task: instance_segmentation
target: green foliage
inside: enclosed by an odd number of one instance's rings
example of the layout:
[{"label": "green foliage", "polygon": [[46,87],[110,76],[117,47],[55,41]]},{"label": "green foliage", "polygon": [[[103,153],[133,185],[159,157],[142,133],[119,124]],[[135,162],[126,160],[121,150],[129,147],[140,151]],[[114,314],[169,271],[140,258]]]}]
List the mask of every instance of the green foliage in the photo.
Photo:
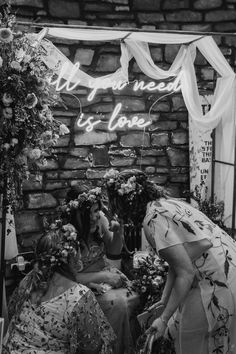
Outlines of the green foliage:
[{"label": "green foliage", "polygon": [[214,196],[213,200],[212,198],[208,196],[208,188],[203,184],[199,186],[195,186],[195,188],[194,192],[190,193],[190,198],[194,199],[197,203],[198,207],[199,210],[204,213],[207,217],[221,228],[226,231],[228,231],[227,228],[224,223],[224,202],[222,201],[218,201],[216,196]]},{"label": "green foliage", "polygon": [[47,67],[44,62],[45,53],[41,45],[37,40],[37,34],[19,32],[16,28],[16,19],[10,12],[10,7],[7,5],[0,7],[0,85],[1,89],[0,96],[0,182],[1,180],[0,190],[5,187],[2,182],[7,179],[9,194],[8,198],[10,204],[15,205],[20,198],[22,183],[24,179],[28,178],[31,171],[38,169],[38,163],[42,164],[46,163],[46,156],[52,153],[51,147],[56,144],[59,136],[69,132],[66,126],[53,118],[52,107],[56,105],[59,100],[59,96],[51,84],[49,80],[53,74],[52,70]]}]

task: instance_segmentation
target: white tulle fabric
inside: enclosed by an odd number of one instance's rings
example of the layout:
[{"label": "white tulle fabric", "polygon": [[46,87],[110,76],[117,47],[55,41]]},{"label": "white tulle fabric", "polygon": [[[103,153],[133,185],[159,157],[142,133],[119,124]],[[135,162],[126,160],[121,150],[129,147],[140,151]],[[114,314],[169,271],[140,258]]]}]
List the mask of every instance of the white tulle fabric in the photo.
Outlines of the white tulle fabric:
[{"label": "white tulle fabric", "polygon": [[[215,42],[211,36],[206,36],[169,33],[156,33],[136,31],[132,32],[127,31],[111,30],[52,28],[43,29],[51,37],[56,37],[74,40],[99,41],[121,40],[121,56],[120,60],[121,66],[116,72],[99,78],[93,78],[79,69],[74,76],[72,81],[76,82],[79,81],[82,86],[90,87],[95,84],[98,88],[100,82],[105,79],[110,80],[110,86],[112,86],[112,82],[120,81],[125,82],[129,82],[128,67],[130,59],[134,57],[140,69],[149,77],[157,80],[180,76],[182,94],[189,113],[194,123],[204,131],[216,128],[216,153],[215,158],[218,160],[233,163],[234,159],[235,125],[235,107],[234,100],[236,91],[235,88],[235,74]],[[194,65],[196,53],[197,48],[217,72],[218,76],[213,96],[213,103],[209,112],[203,116]],[[234,170],[232,166],[217,164],[216,168],[215,191],[218,199],[225,201],[225,215],[229,225],[231,220],[233,180]],[[178,54],[168,70],[163,70],[156,65],[151,57],[148,43],[171,44],[181,44]],[[69,61],[52,43],[48,41],[48,57],[45,59],[51,67],[60,62],[59,69],[64,62],[68,63],[68,68],[73,68],[74,64]],[[68,80],[69,70],[64,73],[64,78]]]}]

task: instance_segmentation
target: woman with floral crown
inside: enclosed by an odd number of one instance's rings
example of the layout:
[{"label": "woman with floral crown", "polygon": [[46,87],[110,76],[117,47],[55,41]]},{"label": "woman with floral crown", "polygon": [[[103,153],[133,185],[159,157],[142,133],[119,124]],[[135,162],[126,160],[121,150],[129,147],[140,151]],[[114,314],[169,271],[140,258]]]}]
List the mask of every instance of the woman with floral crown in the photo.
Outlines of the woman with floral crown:
[{"label": "woman with floral crown", "polygon": [[115,339],[115,335],[96,300],[92,292],[86,286],[79,284],[75,281],[74,269],[80,261],[80,251],[75,228],[71,224],[63,225],[58,221],[50,226],[49,231],[37,242],[35,264],[33,269],[21,282],[19,286],[14,292],[9,304],[10,324],[4,342],[3,354],[14,354],[18,353],[33,354],[51,354],[100,353],[104,354],[113,353],[113,346]]},{"label": "woman with floral crown", "polygon": [[174,339],[176,354],[211,354],[215,353],[230,354],[236,353],[236,319],[235,315],[236,303],[236,243],[231,237],[216,225],[205,215],[182,200],[166,197],[161,189],[151,182],[141,170],[126,170],[122,172],[111,170],[105,176],[110,206],[112,210],[125,223],[140,223],[143,227],[145,235],[150,245],[169,265],[168,278],[160,301],[152,306],[158,310],[159,317],[154,320],[147,332],[150,343],[155,339],[170,335]]},{"label": "woman with floral crown", "polygon": [[76,281],[92,288],[95,292],[97,300],[109,322],[112,326],[117,337],[114,354],[120,354],[133,353],[134,341],[136,335],[134,310],[139,305],[139,298],[137,294],[127,290],[126,285],[128,280],[122,272],[109,264],[106,254],[118,256],[121,252],[122,246],[122,233],[123,231],[118,222],[112,222],[113,229],[109,228],[109,224],[108,220],[102,211],[103,207],[102,199],[101,188],[88,189],[86,186],[75,186],[68,192],[65,204],[61,206],[61,214],[65,221],[73,224],[78,231],[81,253],[81,263],[76,269]]}]

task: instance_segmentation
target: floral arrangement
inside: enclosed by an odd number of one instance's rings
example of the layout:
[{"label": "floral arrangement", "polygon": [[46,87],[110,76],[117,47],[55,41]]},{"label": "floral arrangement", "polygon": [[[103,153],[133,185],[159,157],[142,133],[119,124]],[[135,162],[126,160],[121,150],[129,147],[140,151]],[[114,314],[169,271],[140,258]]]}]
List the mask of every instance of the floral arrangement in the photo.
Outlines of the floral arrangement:
[{"label": "floral arrangement", "polygon": [[21,194],[22,181],[28,178],[30,173],[38,169],[38,163],[46,164],[46,156],[52,152],[52,148],[56,143],[60,135],[70,132],[67,127],[54,119],[51,108],[57,104],[60,98],[53,87],[49,82],[50,77],[54,74],[52,71],[46,67],[43,60],[44,52],[37,39],[34,34],[25,34],[16,30],[16,19],[10,12],[10,6],[6,4],[0,8],[0,84],[1,88],[0,99],[0,171],[1,189],[5,188],[3,181],[7,181],[8,188],[11,192],[8,196],[8,202],[15,206]]},{"label": "floral arrangement", "polygon": [[133,277],[132,286],[133,290],[137,292],[140,296],[141,302],[141,311],[145,310],[153,304],[160,300],[161,296],[165,283],[168,271],[168,265],[165,261],[160,258],[153,252],[149,251],[146,255],[140,256],[136,261],[134,258],[134,267],[131,273],[132,279]]},{"label": "floral arrangement", "polygon": [[[132,271],[132,276],[134,280],[132,280],[132,289],[137,292],[140,296],[141,304],[139,309],[139,313],[143,312],[152,305],[157,302],[161,299],[162,292],[166,281],[168,270],[168,265],[165,261],[160,258],[151,250],[147,252],[137,252],[138,257],[136,258],[134,257],[134,267]],[[167,338],[160,337],[153,345],[152,352],[159,354],[174,354],[175,352],[173,342],[170,336],[167,340]],[[148,328],[143,328],[140,336],[138,339],[136,346],[136,352],[139,354],[146,354],[145,350],[147,343],[147,338],[146,329]]]},{"label": "floral arrangement", "polygon": [[[79,245],[79,241],[77,241],[77,233],[75,227],[71,224],[65,224],[64,226],[61,220],[57,220],[46,227],[46,232],[52,235],[54,234],[58,234],[62,235],[61,241],[58,245],[57,250],[41,254],[38,258],[36,256],[36,261],[39,263],[41,268],[48,268],[52,269],[57,266],[59,266],[63,263],[68,263],[68,256],[72,255],[76,256],[80,252]],[[82,261],[81,266],[82,268]]]},{"label": "floral arrangement", "polygon": [[60,212],[68,214],[70,214],[70,211],[74,209],[82,209],[80,208],[90,209],[93,204],[101,202],[102,194],[101,189],[99,186],[88,191],[87,193],[85,192],[78,195],[77,199],[69,201],[69,202],[64,204],[60,206]]},{"label": "floral arrangement", "polygon": [[113,188],[113,190],[117,190],[118,194],[121,196],[125,195],[130,195],[130,199],[132,199],[133,198],[135,193],[136,193],[140,194],[143,190],[143,185],[139,184],[136,176],[132,176],[125,181],[120,175],[119,171],[114,169],[110,169],[109,171],[105,173],[104,177],[103,177],[108,187]]},{"label": "floral arrangement", "polygon": [[103,177],[108,194],[111,212],[118,215],[121,219],[122,218],[125,224],[131,226],[141,226],[146,210],[146,206],[149,201],[157,199],[163,196],[163,189],[159,187],[150,180],[148,180],[148,176],[143,171],[135,169],[128,169],[120,172],[111,168]]}]

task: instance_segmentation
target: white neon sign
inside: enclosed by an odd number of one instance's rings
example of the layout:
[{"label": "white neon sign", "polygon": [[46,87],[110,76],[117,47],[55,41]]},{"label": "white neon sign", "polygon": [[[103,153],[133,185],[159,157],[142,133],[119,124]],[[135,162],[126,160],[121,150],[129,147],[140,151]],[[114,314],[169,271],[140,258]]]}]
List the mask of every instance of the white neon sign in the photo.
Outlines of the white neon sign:
[{"label": "white neon sign", "polygon": [[[131,128],[136,126],[138,128],[144,128],[151,124],[151,121],[147,121],[142,118],[137,117],[139,116],[134,116],[130,119],[125,116],[123,116],[117,117],[120,112],[122,107],[122,103],[118,103],[115,107],[108,122],[108,129],[109,131],[113,131],[117,129],[118,128],[122,128],[124,127]],[[84,120],[84,115],[83,112],[77,122],[77,126],[80,127],[84,127],[87,132],[91,132],[97,124],[98,124],[102,121],[99,119],[95,119],[93,115]]]},{"label": "white neon sign", "polygon": [[[80,64],[79,62],[73,65],[72,69],[70,70],[68,61],[62,65],[62,66],[58,76],[55,80],[50,80],[51,85],[55,86],[56,91],[60,91],[64,89],[69,92],[75,89],[79,85],[81,85],[81,80],[79,79],[74,83],[74,79],[79,70]],[[130,128],[135,127],[140,128],[144,128],[151,124],[151,121],[146,121],[142,118],[140,118],[136,115],[130,119],[123,115],[118,117],[122,108],[122,104],[118,103],[115,107],[108,122],[108,130],[113,131],[117,128],[121,128],[125,127]],[[133,84],[133,89],[135,92],[139,90],[143,91],[176,92],[181,90],[181,71],[172,82],[161,82],[157,84],[153,81],[146,83],[143,81],[135,81]],[[119,81],[113,81],[109,78],[102,79],[97,78],[89,80],[88,86],[91,90],[87,97],[87,101],[92,101],[95,97],[99,89],[104,89],[111,88],[114,90],[121,90],[131,83],[127,82]],[[85,119],[83,112],[77,122],[78,127],[85,128],[86,132],[91,132],[95,126],[102,122],[100,119],[95,119],[93,115]],[[67,80],[63,80],[65,75],[69,70],[69,75]]]}]

